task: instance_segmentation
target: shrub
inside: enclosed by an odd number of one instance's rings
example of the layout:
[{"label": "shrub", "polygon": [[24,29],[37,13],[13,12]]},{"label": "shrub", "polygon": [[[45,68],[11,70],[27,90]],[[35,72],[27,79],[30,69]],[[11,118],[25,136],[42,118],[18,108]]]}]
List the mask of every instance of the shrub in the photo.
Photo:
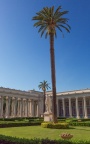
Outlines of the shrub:
[{"label": "shrub", "polygon": [[27,126],[32,126],[41,125],[41,122],[11,122],[7,123],[0,123],[0,128],[13,127]]},{"label": "shrub", "polygon": [[73,126],[89,126],[90,128],[90,122],[70,122],[69,124]]},{"label": "shrub", "polygon": [[69,128],[69,124],[67,123],[54,123],[48,122],[45,122],[41,123],[41,125],[43,128],[47,128],[58,129],[68,129]]},{"label": "shrub", "polygon": [[8,136],[0,135],[0,144],[90,144],[90,141],[79,141],[81,140],[77,141],[73,141],[58,139],[60,140],[51,140],[47,138],[45,139],[41,139],[37,138],[39,139],[36,138],[32,139],[18,138]]}]

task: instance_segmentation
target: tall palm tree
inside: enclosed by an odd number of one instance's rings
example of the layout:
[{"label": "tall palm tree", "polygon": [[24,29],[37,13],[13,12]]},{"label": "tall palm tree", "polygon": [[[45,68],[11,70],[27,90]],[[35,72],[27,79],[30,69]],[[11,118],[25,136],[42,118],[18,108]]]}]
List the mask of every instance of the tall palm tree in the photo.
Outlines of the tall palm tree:
[{"label": "tall palm tree", "polygon": [[43,82],[40,82],[39,86],[38,84],[39,89],[42,89],[44,97],[44,103],[43,112],[45,112],[45,100],[46,90],[50,89],[49,84],[50,83],[46,83],[48,82],[44,80]]},{"label": "tall palm tree", "polygon": [[31,19],[36,21],[37,22],[33,25],[37,28],[38,26],[39,28],[38,32],[41,32],[41,38],[42,36],[45,32],[45,37],[46,39],[48,35],[50,38],[50,50],[51,66],[51,72],[52,86],[53,102],[53,122],[56,123],[57,121],[57,114],[56,99],[56,84],[55,69],[55,64],[54,49],[54,36],[56,36],[56,29],[57,29],[62,33],[63,33],[62,28],[66,30],[68,32],[70,32],[70,26],[66,23],[68,23],[68,19],[64,17],[63,16],[69,12],[67,11],[61,11],[61,6],[60,6],[55,10],[54,11],[54,6],[52,7],[45,7],[40,11],[36,13],[36,16],[35,16]]}]

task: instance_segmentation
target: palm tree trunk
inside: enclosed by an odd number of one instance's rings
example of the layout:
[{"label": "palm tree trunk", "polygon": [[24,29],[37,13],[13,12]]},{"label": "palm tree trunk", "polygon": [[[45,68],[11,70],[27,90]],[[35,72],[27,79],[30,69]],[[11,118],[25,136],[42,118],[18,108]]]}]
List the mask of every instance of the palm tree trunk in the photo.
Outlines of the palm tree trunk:
[{"label": "palm tree trunk", "polygon": [[55,71],[55,62],[54,49],[54,36],[52,32],[50,35],[50,51],[51,65],[51,75],[52,83],[52,87],[53,101],[53,109],[52,107],[53,111],[53,122],[56,123],[57,121],[57,112],[56,99],[56,84]]},{"label": "palm tree trunk", "polygon": [[45,112],[45,90],[43,91],[44,93],[44,107],[43,112]]}]

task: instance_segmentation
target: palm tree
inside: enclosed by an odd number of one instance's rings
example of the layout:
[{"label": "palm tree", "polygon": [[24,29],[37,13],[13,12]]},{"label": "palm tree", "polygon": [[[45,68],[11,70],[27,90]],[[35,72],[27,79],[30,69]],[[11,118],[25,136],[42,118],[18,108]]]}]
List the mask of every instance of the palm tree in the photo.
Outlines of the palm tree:
[{"label": "palm tree", "polygon": [[54,36],[56,36],[56,29],[57,29],[62,33],[63,33],[62,28],[66,30],[68,32],[70,32],[70,26],[66,23],[68,23],[68,19],[64,17],[63,16],[69,12],[67,11],[61,11],[61,6],[60,6],[55,10],[54,11],[54,6],[52,7],[44,7],[42,10],[35,14],[37,15],[35,16],[31,19],[36,21],[37,22],[33,25],[37,28],[38,26],[39,28],[38,32],[41,32],[41,38],[42,36],[45,32],[45,37],[46,39],[48,35],[50,38],[50,51],[51,67],[51,71],[52,87],[53,103],[53,122],[56,123],[57,121],[57,114],[56,99],[56,84],[55,69],[55,64],[54,49]]},{"label": "palm tree", "polygon": [[45,100],[46,90],[50,89],[49,84],[50,83],[46,83],[48,82],[44,80],[43,82],[40,82],[39,86],[38,84],[39,89],[42,89],[44,97],[44,105],[43,112],[45,112]]}]

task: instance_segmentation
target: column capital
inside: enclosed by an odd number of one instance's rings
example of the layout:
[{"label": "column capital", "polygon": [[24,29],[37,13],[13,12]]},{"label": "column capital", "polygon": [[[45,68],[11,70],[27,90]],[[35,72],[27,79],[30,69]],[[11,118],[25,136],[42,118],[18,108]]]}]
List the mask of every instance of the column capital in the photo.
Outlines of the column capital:
[{"label": "column capital", "polygon": [[20,98],[16,99],[19,101],[22,99]]},{"label": "column capital", "polygon": [[83,95],[83,99],[86,99],[85,95],[84,97]]},{"label": "column capital", "polygon": [[23,100],[24,101],[26,101],[25,97]]},{"label": "column capital", "polygon": [[12,96],[12,100],[15,100],[17,98],[13,97]]},{"label": "column capital", "polygon": [[10,97],[6,96],[6,100]]}]

